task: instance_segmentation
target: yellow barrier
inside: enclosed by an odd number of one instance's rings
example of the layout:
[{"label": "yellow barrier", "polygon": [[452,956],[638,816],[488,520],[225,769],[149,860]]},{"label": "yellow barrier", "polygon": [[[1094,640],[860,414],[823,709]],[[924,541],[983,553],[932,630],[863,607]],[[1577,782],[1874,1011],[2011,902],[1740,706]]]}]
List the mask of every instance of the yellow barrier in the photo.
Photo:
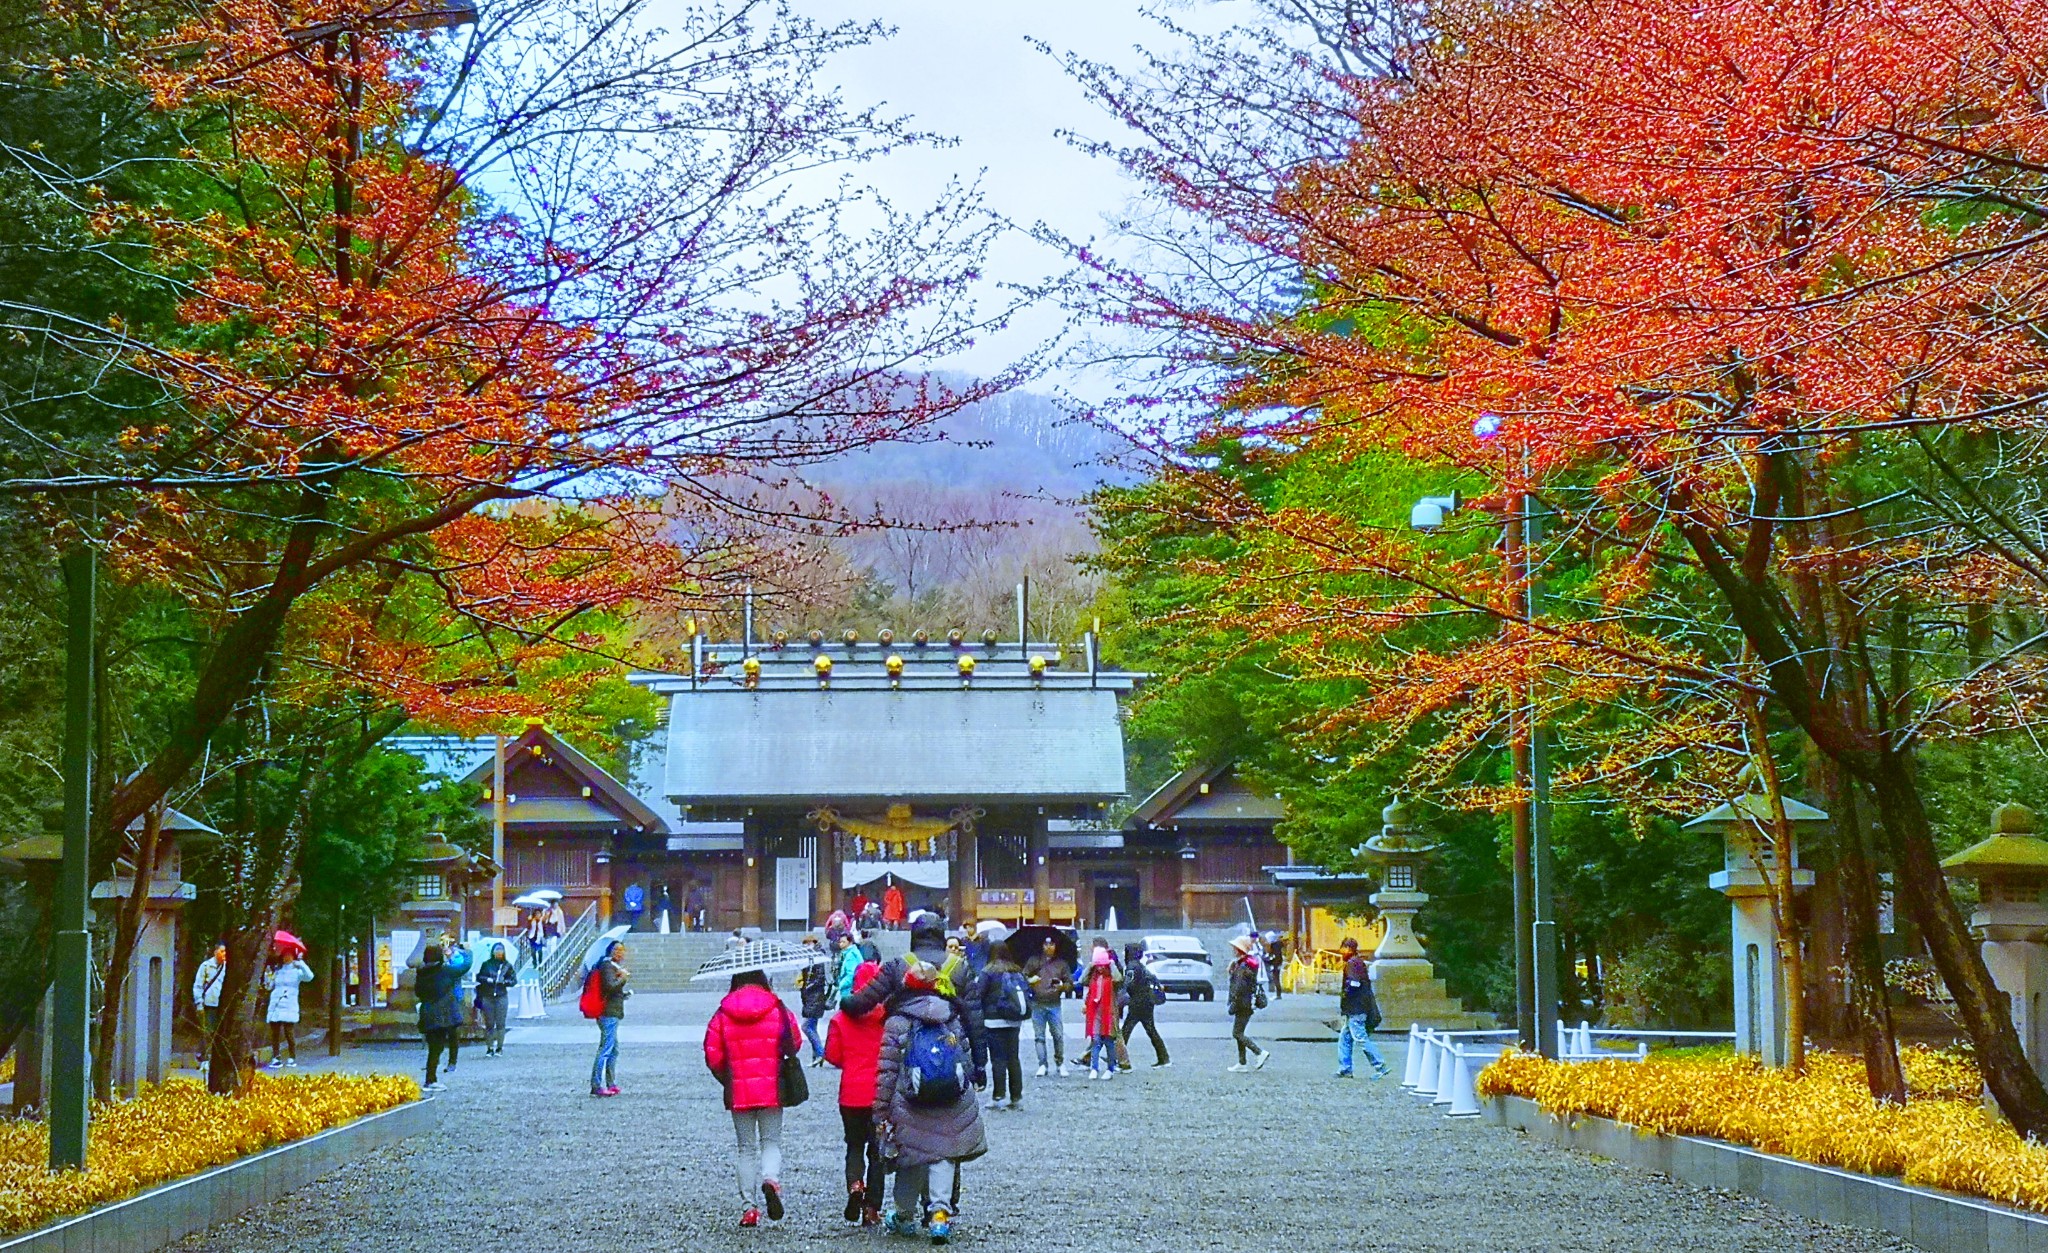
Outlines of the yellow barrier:
[{"label": "yellow barrier", "polygon": [[1282,972],[1282,988],[1288,992],[1316,992],[1334,994],[1339,993],[1345,960],[1340,951],[1332,949],[1317,950],[1306,961],[1299,953],[1290,958]]}]

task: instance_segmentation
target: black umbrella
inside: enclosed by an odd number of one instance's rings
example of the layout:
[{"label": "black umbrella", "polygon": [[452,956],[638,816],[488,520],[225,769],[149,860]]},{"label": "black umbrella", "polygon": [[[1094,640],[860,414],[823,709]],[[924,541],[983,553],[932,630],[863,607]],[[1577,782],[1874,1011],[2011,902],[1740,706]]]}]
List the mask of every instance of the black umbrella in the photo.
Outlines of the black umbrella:
[{"label": "black umbrella", "polygon": [[1066,961],[1072,970],[1078,964],[1078,939],[1074,930],[1048,925],[1027,924],[1014,930],[1005,942],[1013,960],[1021,966],[1033,958],[1041,955],[1045,941],[1050,938],[1057,947],[1058,955]]}]

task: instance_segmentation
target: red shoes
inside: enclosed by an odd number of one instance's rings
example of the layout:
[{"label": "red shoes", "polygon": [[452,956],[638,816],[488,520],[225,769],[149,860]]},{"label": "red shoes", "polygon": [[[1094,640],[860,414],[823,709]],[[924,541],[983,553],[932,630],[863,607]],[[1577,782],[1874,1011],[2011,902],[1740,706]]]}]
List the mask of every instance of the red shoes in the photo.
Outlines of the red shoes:
[{"label": "red shoes", "polygon": [[760,1222],[760,1213],[755,1207],[749,1206],[743,1211],[739,1225],[743,1228],[751,1228],[758,1227]]}]

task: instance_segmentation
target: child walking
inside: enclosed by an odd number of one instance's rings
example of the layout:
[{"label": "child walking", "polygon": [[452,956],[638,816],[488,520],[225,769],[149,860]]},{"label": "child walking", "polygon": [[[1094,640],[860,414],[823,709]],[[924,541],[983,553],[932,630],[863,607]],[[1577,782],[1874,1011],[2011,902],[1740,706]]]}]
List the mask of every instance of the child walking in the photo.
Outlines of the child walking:
[{"label": "child walking", "polygon": [[960,1164],[986,1153],[985,1129],[972,1085],[971,1050],[968,1028],[953,1001],[935,992],[939,971],[928,962],[913,959],[903,974],[903,989],[888,1011],[879,1055],[874,1110],[883,1155],[896,1169],[892,1209],[884,1224],[891,1235],[918,1235],[917,1207],[921,1196],[934,1198],[924,1212],[924,1228],[935,1245],[950,1240],[952,1215],[946,1204]]},{"label": "child walking", "polygon": [[704,1045],[707,1067],[721,1082],[737,1140],[736,1169],[744,1206],[739,1225],[757,1227],[763,1210],[754,1204],[757,1191],[770,1221],[779,1221],[785,1212],[780,1183],[783,1112],[781,1105],[780,1077],[782,1058],[799,1056],[798,1022],[771,989],[764,972],[750,971],[733,974],[729,992],[708,1024]]},{"label": "child walking", "polygon": [[[879,1005],[859,1016],[839,1011],[827,1026],[825,1060],[841,1070],[839,1101],[845,1147],[845,1173],[848,1195],[844,1211],[845,1221],[871,1228],[880,1225],[885,1170],[875,1131],[875,1090],[887,1007]],[[864,988],[880,972],[878,963],[862,963],[855,972],[855,989]]]}]

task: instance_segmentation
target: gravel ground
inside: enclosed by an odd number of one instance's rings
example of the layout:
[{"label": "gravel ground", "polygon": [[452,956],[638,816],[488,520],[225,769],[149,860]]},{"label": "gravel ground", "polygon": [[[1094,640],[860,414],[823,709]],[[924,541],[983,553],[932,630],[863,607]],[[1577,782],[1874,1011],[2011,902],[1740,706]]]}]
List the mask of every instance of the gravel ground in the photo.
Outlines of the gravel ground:
[{"label": "gravel ground", "polygon": [[[1912,1247],[1875,1233],[1816,1224],[1735,1195],[1691,1188],[1466,1120],[1451,1122],[1397,1089],[1401,1044],[1386,1049],[1394,1079],[1334,1081],[1331,1046],[1286,1039],[1319,1036],[1323,1004],[1290,997],[1254,1024],[1254,1034],[1275,1041],[1273,1063],[1257,1074],[1224,1073],[1233,1056],[1218,1006],[1175,1003],[1161,1010],[1176,1065],[1155,1072],[1141,1037],[1135,1071],[1109,1083],[1028,1078],[1025,1110],[989,1114],[990,1155],[969,1166],[955,1244],[1034,1253],[1404,1249],[1509,1250],[1904,1250]],[[470,1053],[450,1078],[441,1130],[377,1152],[284,1200],[173,1246],[185,1253],[458,1253],[511,1246],[557,1253],[684,1249],[836,1250],[907,1243],[850,1231],[837,1217],[844,1197],[834,1071],[813,1071],[813,1100],[788,1114],[783,1177],[791,1214],[779,1228],[737,1229],[740,1200],[730,1164],[731,1128],[694,1038],[715,1000],[693,995],[636,998],[626,1021],[617,1100],[587,1097],[589,1044],[556,1043],[574,1007],[556,1007],[550,1026],[513,1039],[503,1059]],[[415,1069],[418,1051],[395,1047],[354,1049],[341,1063],[349,1069]]]}]

